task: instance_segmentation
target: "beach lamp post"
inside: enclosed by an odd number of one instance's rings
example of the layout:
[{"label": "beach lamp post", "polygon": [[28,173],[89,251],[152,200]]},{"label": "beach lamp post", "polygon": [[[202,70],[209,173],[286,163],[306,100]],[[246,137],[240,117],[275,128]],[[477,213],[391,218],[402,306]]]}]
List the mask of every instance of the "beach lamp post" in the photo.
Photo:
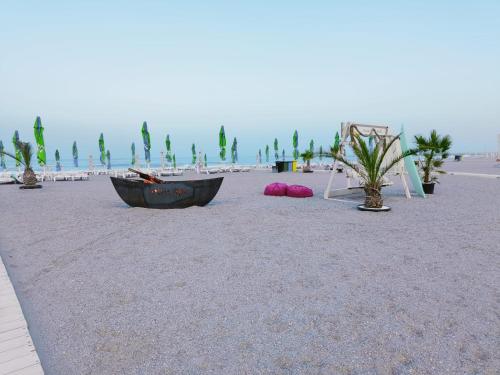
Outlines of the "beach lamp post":
[{"label": "beach lamp post", "polygon": [[43,168],[46,166],[46,154],[44,142],[44,138],[43,133],[44,129],[42,125],[41,118],[37,115],[34,125],[34,132],[35,138],[37,145],[37,160],[39,165]]},{"label": "beach lamp post", "polygon": [[151,143],[150,142],[150,134],[148,130],[147,123],[148,122],[144,121],[142,127],[141,132],[143,140],[144,145],[145,157],[146,166],[149,170],[151,161],[150,156]]},{"label": "beach lamp post", "polygon": [[225,161],[226,159],[226,138],[225,133],[224,126],[221,126],[219,133],[219,141],[220,153],[220,157],[221,161]]},{"label": "beach lamp post", "polygon": [[75,167],[78,168],[79,165],[78,160],[78,150],[76,141],[74,141],[73,144],[72,148],[73,162]]},{"label": "beach lamp post", "polygon": [[160,154],[160,164],[162,169],[166,168],[165,167],[165,155],[163,151],[161,151]]},{"label": "beach lamp post", "polygon": [[94,169],[93,156],[91,155],[89,155],[88,160],[88,167],[89,171],[93,171]]},{"label": "beach lamp post", "polygon": [[296,129],[295,131],[292,138],[293,152],[293,156],[294,160],[297,160],[299,156],[298,145],[298,133]]},{"label": "beach lamp post", "polygon": [[105,145],[104,140],[103,133],[101,133],[98,141],[100,153],[100,162],[102,166],[105,166],[106,164],[106,156]]}]

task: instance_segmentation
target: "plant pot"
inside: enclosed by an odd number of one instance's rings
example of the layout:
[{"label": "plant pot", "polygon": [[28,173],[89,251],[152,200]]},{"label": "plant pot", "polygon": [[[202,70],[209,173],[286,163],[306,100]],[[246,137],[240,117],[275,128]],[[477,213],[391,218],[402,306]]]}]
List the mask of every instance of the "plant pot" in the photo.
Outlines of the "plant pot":
[{"label": "plant pot", "polygon": [[367,207],[363,204],[361,204],[357,206],[358,210],[362,211],[379,212],[386,212],[391,210],[392,209],[388,206],[383,206],[379,208],[373,208]]},{"label": "plant pot", "polygon": [[433,182],[429,183],[422,183],[422,186],[425,194],[432,194],[434,193],[434,189],[435,183]]}]

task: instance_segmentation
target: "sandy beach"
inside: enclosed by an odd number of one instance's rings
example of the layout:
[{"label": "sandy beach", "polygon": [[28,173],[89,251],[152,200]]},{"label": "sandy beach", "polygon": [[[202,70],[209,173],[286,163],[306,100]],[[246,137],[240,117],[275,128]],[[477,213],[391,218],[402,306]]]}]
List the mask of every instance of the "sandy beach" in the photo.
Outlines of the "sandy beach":
[{"label": "sandy beach", "polygon": [[[406,200],[398,183],[384,191],[391,212],[378,214],[356,211],[354,203],[323,200],[323,192],[330,174],[324,172],[271,174],[268,170],[226,174],[219,194],[208,206],[176,210],[152,210],[129,207],[120,200],[106,175],[83,182],[46,182],[39,191],[20,191],[16,185],[0,186],[0,199],[3,219],[0,228],[0,253],[16,290],[46,374],[497,374],[500,367],[500,179],[444,175],[433,197]],[[311,186],[316,196],[304,199],[266,197],[262,194],[265,184],[277,181]],[[500,174],[493,160],[470,159],[446,164],[447,170]],[[344,182],[340,175],[335,184],[340,187]]]}]

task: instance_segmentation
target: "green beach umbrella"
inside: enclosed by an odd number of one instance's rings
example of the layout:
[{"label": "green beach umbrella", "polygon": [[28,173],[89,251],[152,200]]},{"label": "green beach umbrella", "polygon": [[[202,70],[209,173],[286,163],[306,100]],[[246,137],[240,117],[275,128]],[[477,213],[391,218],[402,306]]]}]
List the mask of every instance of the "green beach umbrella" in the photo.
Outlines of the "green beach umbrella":
[{"label": "green beach umbrella", "polygon": [[60,156],[59,150],[57,148],[55,152],[56,167],[56,171],[61,171]]},{"label": "green beach umbrella", "polygon": [[321,162],[323,158],[323,149],[322,145],[320,145],[319,150],[319,158]]},{"label": "green beach umbrella", "polygon": [[145,155],[145,159],[147,164],[151,162],[150,155],[151,144],[150,141],[150,135],[147,126],[147,122],[145,121],[144,120],[141,131],[143,139]]},{"label": "green beach umbrella", "polygon": [[99,138],[99,142],[100,158],[101,165],[106,165],[106,154],[104,140],[103,133],[101,133]]},{"label": "green beach umbrella", "polygon": [[298,133],[296,129],[293,135],[292,143],[293,147],[293,156],[294,160],[297,160],[299,156],[298,145]]},{"label": "green beach umbrella", "polygon": [[204,157],[204,167],[207,167],[208,163],[207,162],[207,156],[205,152]]},{"label": "green beach umbrella", "polygon": [[2,141],[0,139],[0,168],[4,169],[4,170],[6,169],[5,156],[3,153],[5,151],[4,146]]},{"label": "green beach umbrella", "polygon": [[192,152],[192,164],[194,165],[196,162],[196,150],[195,145],[193,142],[191,150]]},{"label": "green beach umbrella", "polygon": [[166,146],[166,159],[169,163],[172,162],[171,146],[171,142],[170,139],[169,134],[167,134],[165,142]]},{"label": "green beach umbrella", "polygon": [[223,162],[224,161],[226,160],[226,138],[225,133],[224,126],[221,126],[219,133],[219,137],[220,157]]},{"label": "green beach umbrella", "polygon": [[35,138],[37,145],[37,159],[40,166],[42,167],[46,165],[46,153],[45,149],[43,133],[44,129],[41,122],[41,119],[38,115],[37,117],[34,124],[34,132]]},{"label": "green beach umbrella", "polygon": [[78,161],[78,150],[76,141],[75,140],[72,147],[72,151],[74,166],[77,167],[79,166]]},{"label": "green beach umbrella", "polygon": [[277,138],[275,138],[274,143],[275,160],[278,160],[279,156],[278,153],[279,147]]},{"label": "green beach umbrella", "polygon": [[109,149],[106,154],[107,162],[107,169],[110,170],[111,168],[111,157]]},{"label": "green beach umbrella", "polygon": [[266,145],[265,149],[266,163],[269,163],[269,154],[270,150],[269,145]]},{"label": "green beach umbrella", "polygon": [[314,152],[314,142],[315,141],[311,140],[309,146],[309,150],[312,152]]},{"label": "green beach umbrella", "polygon": [[16,167],[19,167],[21,165],[20,161],[22,156],[20,151],[17,145],[18,145],[19,139],[19,132],[16,130],[14,133],[12,140],[12,141],[14,148],[16,159],[16,164],[15,162]]},{"label": "green beach umbrella", "polygon": [[231,159],[233,164],[237,162],[238,160],[237,143],[237,139],[235,136],[231,147]]},{"label": "green beach umbrella", "polygon": [[132,156],[131,163],[132,166],[135,166],[136,162],[136,155],[135,144],[136,143],[132,142],[131,147],[131,152]]},{"label": "green beach umbrella", "polygon": [[173,168],[176,169],[176,159],[175,152],[172,157],[173,164]]}]

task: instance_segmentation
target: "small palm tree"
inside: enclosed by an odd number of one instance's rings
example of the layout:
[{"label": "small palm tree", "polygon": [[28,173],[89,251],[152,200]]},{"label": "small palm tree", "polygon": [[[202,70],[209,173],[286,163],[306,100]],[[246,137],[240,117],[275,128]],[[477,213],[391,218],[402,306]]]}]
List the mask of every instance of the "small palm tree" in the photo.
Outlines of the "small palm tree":
[{"label": "small palm tree", "polygon": [[314,157],[314,152],[311,150],[309,149],[299,155],[307,165],[303,168],[303,172],[309,172],[313,171],[311,169],[310,162]]},{"label": "small palm tree", "polygon": [[419,154],[423,156],[423,162],[419,165],[422,171],[424,184],[428,184],[437,181],[437,176],[432,173],[444,174],[446,172],[440,169],[446,159],[449,155],[449,151],[451,147],[452,143],[451,137],[449,135],[441,136],[438,135],[436,130],[432,130],[428,138],[420,135],[415,136],[415,141]]},{"label": "small palm tree", "polygon": [[383,199],[381,190],[384,182],[384,176],[398,163],[406,157],[415,154],[417,150],[409,150],[395,157],[386,164],[385,161],[388,152],[395,141],[399,139],[399,135],[393,138],[388,142],[384,139],[379,141],[373,149],[370,149],[364,140],[359,135],[355,135],[351,143],[352,148],[357,160],[357,164],[347,159],[340,151],[340,144],[331,148],[331,154],[334,159],[339,161],[351,168],[359,175],[362,181],[365,194],[365,207],[370,208],[382,208],[383,204]]},{"label": "small palm tree", "polygon": [[21,158],[18,158],[14,155],[8,152],[2,151],[2,153],[18,161],[26,167],[23,174],[23,184],[31,186],[36,185],[37,181],[36,176],[31,166],[31,161],[33,154],[33,150],[31,145],[29,142],[25,142],[17,141],[16,146],[19,150],[21,154]]}]

